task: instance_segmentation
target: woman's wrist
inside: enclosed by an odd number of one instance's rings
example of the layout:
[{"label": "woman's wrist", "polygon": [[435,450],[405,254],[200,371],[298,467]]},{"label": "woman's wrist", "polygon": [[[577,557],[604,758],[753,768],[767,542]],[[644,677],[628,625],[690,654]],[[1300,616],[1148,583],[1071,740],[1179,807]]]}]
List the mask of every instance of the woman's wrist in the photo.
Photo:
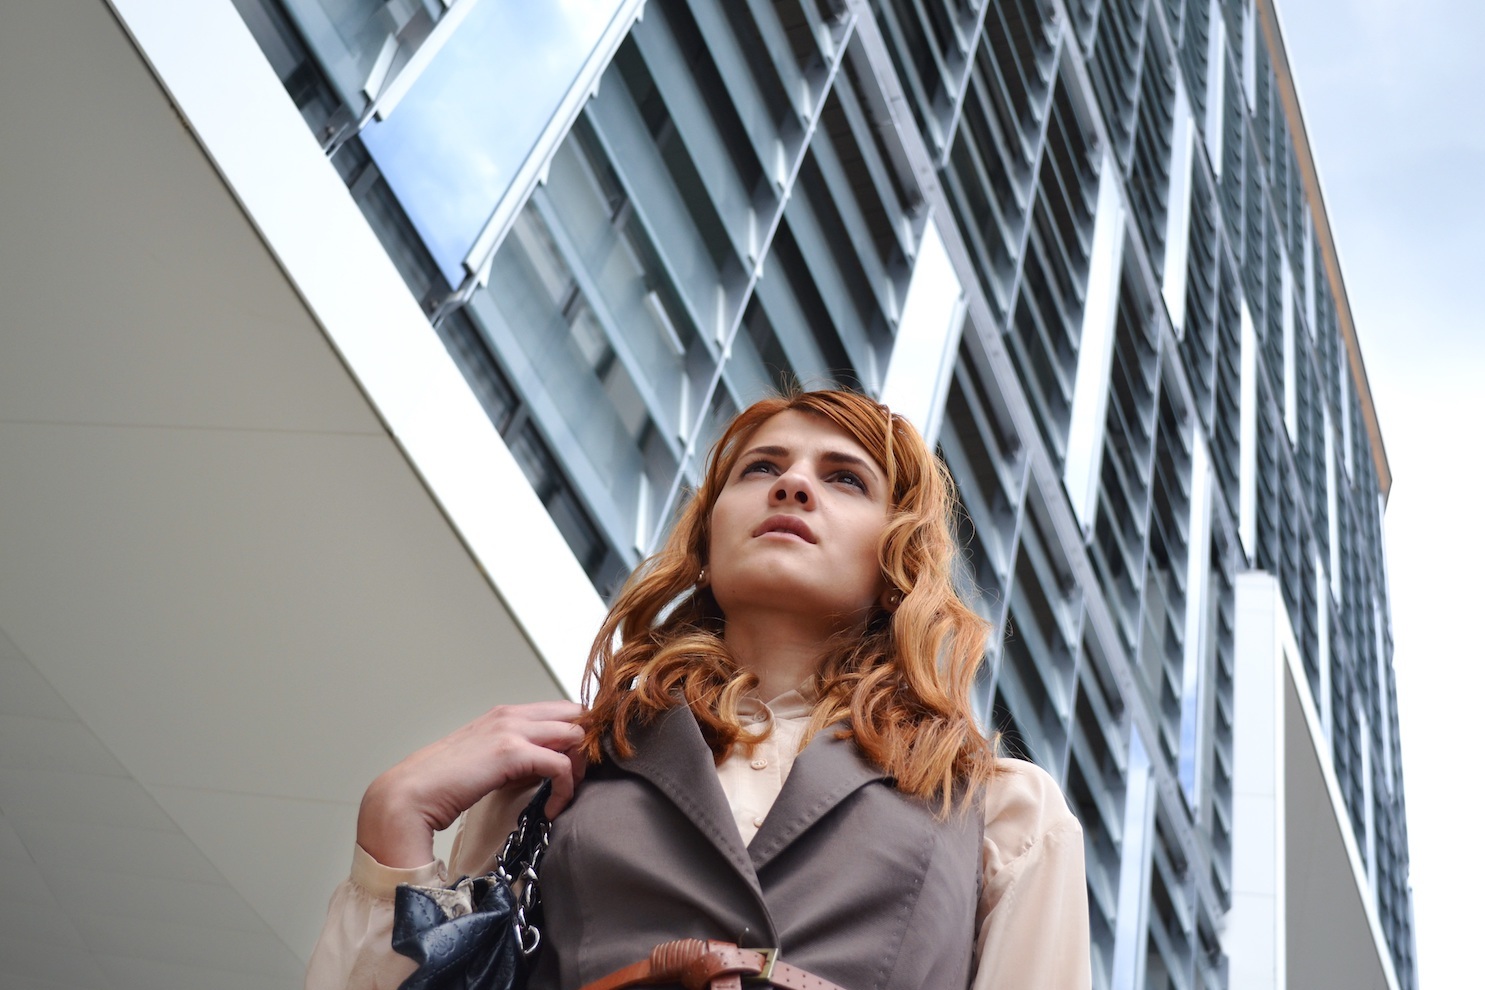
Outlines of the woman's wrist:
[{"label": "woman's wrist", "polygon": [[385,866],[405,869],[423,866],[433,860],[433,829],[426,818],[388,775],[384,774],[373,781],[363,796],[357,822],[357,844],[376,861]]}]

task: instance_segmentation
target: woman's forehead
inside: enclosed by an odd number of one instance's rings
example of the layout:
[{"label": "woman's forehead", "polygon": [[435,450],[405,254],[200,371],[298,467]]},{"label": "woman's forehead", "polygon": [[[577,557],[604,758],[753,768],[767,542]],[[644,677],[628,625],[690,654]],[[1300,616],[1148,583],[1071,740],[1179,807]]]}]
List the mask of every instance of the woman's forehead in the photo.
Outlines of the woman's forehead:
[{"label": "woman's forehead", "polygon": [[744,445],[744,450],[765,446],[793,449],[828,449],[836,452],[852,454],[876,464],[878,459],[868,451],[844,428],[822,416],[798,410],[784,410],[763,421]]}]

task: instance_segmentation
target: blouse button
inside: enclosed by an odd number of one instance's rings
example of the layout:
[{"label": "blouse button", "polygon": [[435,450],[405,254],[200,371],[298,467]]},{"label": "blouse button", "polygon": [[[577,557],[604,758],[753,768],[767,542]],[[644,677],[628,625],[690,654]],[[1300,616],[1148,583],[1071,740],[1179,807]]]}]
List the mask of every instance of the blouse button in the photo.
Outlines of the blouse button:
[{"label": "blouse button", "polygon": [[753,826],[756,828],[761,828],[765,820],[761,817],[755,817],[752,821]]},{"label": "blouse button", "polygon": [[751,760],[750,766],[754,769],[759,770],[765,769],[768,765],[768,761],[762,758]]},{"label": "blouse button", "polygon": [[754,722],[763,722],[767,720],[769,714],[765,711],[760,711],[753,716]]}]

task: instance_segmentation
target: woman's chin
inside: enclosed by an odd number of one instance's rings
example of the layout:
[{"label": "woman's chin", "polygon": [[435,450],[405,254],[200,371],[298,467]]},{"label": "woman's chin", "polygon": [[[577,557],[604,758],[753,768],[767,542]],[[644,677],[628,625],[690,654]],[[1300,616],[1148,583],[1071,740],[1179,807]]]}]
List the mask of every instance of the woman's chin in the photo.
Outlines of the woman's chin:
[{"label": "woman's chin", "polygon": [[869,611],[873,599],[863,595],[860,600],[841,596],[838,588],[830,589],[795,585],[780,581],[760,587],[731,589],[715,595],[726,621],[745,621],[759,615],[767,622],[780,625],[819,626],[823,635],[854,625]]}]

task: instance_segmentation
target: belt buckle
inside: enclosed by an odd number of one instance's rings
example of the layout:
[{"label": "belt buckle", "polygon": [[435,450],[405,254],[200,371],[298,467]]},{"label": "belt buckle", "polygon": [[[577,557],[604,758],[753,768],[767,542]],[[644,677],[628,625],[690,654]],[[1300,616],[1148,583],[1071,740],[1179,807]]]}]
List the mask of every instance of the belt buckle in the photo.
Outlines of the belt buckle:
[{"label": "belt buckle", "polygon": [[764,957],[763,966],[757,974],[747,975],[742,975],[742,982],[746,984],[770,984],[772,980],[772,975],[780,950],[776,947],[755,947],[748,950],[762,953]]}]

